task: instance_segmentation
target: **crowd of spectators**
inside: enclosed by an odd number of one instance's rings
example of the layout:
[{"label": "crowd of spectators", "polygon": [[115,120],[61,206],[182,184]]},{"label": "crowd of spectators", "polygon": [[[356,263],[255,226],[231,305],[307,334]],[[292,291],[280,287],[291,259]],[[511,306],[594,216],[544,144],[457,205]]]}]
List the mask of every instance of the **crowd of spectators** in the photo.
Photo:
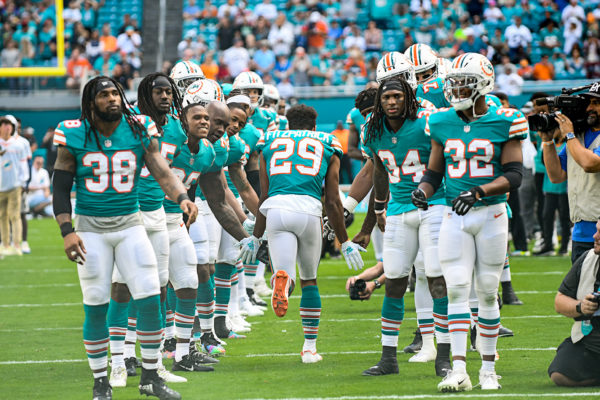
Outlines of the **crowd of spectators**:
[{"label": "crowd of spectators", "polygon": [[[494,62],[500,89],[510,94],[519,94],[522,80],[545,80],[600,77],[600,0],[533,0],[409,0],[397,1],[316,0],[210,1],[185,0],[183,12],[183,37],[177,48],[179,58],[198,62],[208,76],[227,82],[242,70],[252,69],[259,73],[265,82],[277,84],[285,94],[292,86],[362,84],[374,78],[377,62],[384,51],[404,49],[416,42],[429,44],[444,57],[451,58],[465,52],[481,52]],[[106,23],[100,24],[99,10],[113,0],[73,0],[67,2],[63,13],[68,74],[66,87],[78,88],[82,78],[99,73],[115,76],[129,88],[141,65],[141,41],[139,24],[135,16],[125,15],[120,27]],[[56,65],[56,26],[54,0],[4,0],[0,2],[1,43],[0,62],[2,67]],[[391,4],[389,16],[372,18],[374,4],[385,8],[385,2]],[[13,79],[9,81],[11,90],[28,90],[27,79]],[[166,70],[173,63],[165,63]]]}]

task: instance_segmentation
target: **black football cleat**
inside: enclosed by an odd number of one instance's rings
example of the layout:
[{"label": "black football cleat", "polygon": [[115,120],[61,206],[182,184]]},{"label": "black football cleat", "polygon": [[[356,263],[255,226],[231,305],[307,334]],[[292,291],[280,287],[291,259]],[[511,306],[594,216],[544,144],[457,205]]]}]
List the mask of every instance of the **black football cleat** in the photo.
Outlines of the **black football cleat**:
[{"label": "black football cleat", "polygon": [[224,316],[219,316],[214,318],[214,331],[218,338],[223,339],[227,339],[229,336],[229,332],[231,331],[227,328],[226,321],[226,317]]},{"label": "black football cleat", "polygon": [[362,376],[377,376],[393,374],[398,374],[399,372],[398,364],[396,359],[381,359],[376,365],[362,372]]},{"label": "black football cleat", "polygon": [[127,376],[136,376],[137,374],[136,370],[137,366],[137,361],[136,357],[130,357],[125,359],[125,365],[127,373]]},{"label": "black football cleat", "polygon": [[142,369],[141,380],[140,379],[139,390],[140,394],[157,397],[161,400],[181,400],[181,395],[168,387],[163,379],[158,376],[157,370],[150,370]]},{"label": "black football cleat", "polygon": [[193,372],[191,371],[202,372],[211,372],[215,369],[211,366],[202,364],[190,354],[183,356],[181,361],[174,361],[171,369],[173,372],[180,371]]},{"label": "black football cleat", "polygon": [[218,364],[219,360],[208,355],[200,351],[198,351],[196,346],[194,342],[190,342],[189,353],[192,358],[197,362],[200,364]]},{"label": "black football cleat", "polygon": [[112,400],[112,387],[110,386],[108,376],[97,378],[94,379],[93,396],[93,400]]},{"label": "black football cleat", "polygon": [[419,329],[415,330],[415,335],[412,343],[404,348],[403,351],[405,353],[417,353],[421,350],[422,346],[422,337]]},{"label": "black football cleat", "polygon": [[176,349],[177,340],[174,338],[170,338],[172,339],[166,339],[164,342],[164,351],[169,352],[174,352]]},{"label": "black football cleat", "polygon": [[523,305],[523,303],[517,296],[510,281],[506,282],[502,282],[502,300],[504,304],[509,305]]},{"label": "black football cleat", "polygon": [[436,375],[441,377],[445,377],[452,369],[450,359],[450,343],[437,343],[437,353],[435,361],[435,367]]},{"label": "black football cleat", "polygon": [[498,337],[510,337],[514,336],[514,332],[511,330],[501,325],[499,329]]}]

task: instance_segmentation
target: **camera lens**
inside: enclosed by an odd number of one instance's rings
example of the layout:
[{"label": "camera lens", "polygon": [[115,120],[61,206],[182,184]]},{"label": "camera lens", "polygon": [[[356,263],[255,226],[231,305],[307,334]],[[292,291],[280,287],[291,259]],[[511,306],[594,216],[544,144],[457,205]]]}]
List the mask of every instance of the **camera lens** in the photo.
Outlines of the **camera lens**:
[{"label": "camera lens", "polygon": [[545,132],[553,130],[557,128],[558,124],[555,119],[556,115],[554,112],[549,114],[535,114],[528,117],[529,130],[534,131],[540,131]]}]

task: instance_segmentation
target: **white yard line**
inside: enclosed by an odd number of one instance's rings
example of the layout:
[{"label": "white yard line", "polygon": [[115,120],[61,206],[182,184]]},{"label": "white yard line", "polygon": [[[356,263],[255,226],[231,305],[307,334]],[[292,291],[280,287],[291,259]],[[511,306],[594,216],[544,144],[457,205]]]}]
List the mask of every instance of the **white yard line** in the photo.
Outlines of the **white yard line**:
[{"label": "white yard line", "polygon": [[600,396],[600,392],[577,392],[573,393],[500,393],[480,394],[474,393],[466,394],[442,394],[430,395],[426,394],[420,395],[394,395],[372,396],[350,396],[328,397],[285,398],[269,398],[241,399],[244,400],[407,400],[430,399],[469,398],[520,398],[533,398],[564,397],[568,398],[573,397],[596,397]]}]

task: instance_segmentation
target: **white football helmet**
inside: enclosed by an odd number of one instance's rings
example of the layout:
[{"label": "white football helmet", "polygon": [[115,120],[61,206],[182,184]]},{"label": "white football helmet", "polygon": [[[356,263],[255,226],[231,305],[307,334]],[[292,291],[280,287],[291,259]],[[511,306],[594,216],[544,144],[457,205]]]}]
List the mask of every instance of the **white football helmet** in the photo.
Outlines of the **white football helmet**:
[{"label": "white football helmet", "polygon": [[274,85],[268,84],[264,84],[264,86],[263,97],[265,101],[268,101],[270,106],[275,109],[280,99],[279,91],[278,90]]},{"label": "white football helmet", "polygon": [[[480,97],[492,92],[494,88],[495,76],[494,69],[490,61],[483,55],[476,53],[466,53],[454,59],[452,66],[446,77],[444,88],[444,93],[446,98],[456,110],[464,110],[474,106],[476,100]],[[471,91],[467,97],[463,97],[462,93],[465,89]]]},{"label": "white football helmet", "polygon": [[446,58],[440,57],[438,57],[438,77],[445,79],[446,76],[452,67],[452,61]]},{"label": "white football helmet", "polygon": [[251,71],[247,71],[239,74],[235,79],[233,83],[233,89],[239,89],[244,94],[248,95],[247,90],[250,89],[257,89],[259,92],[259,97],[257,102],[252,102],[251,105],[252,109],[254,109],[261,105],[263,100],[264,86],[263,82],[261,78],[256,72]]},{"label": "white football helmet", "polygon": [[[438,57],[431,47],[425,44],[416,44],[409,47],[404,54],[411,62],[413,64],[418,83],[424,83],[430,80],[437,78],[438,74]],[[419,79],[418,74],[423,74],[429,71],[429,74],[426,74]]]},{"label": "white football helmet", "polygon": [[192,84],[186,89],[182,105],[185,107],[191,104],[200,104],[206,107],[210,102],[217,101],[224,102],[224,97],[223,92],[220,86],[216,81],[209,79],[200,79],[192,83]]},{"label": "white football helmet", "polygon": [[170,76],[174,81],[182,96],[184,96],[186,89],[194,82],[200,79],[204,79],[205,75],[199,65],[191,61],[180,61],[175,64],[170,73]]},{"label": "white football helmet", "polygon": [[379,83],[391,77],[398,76],[406,80],[414,90],[417,88],[417,83],[414,69],[412,64],[408,58],[403,54],[399,52],[394,51],[388,53],[382,57],[378,63],[376,71],[376,81]]}]

